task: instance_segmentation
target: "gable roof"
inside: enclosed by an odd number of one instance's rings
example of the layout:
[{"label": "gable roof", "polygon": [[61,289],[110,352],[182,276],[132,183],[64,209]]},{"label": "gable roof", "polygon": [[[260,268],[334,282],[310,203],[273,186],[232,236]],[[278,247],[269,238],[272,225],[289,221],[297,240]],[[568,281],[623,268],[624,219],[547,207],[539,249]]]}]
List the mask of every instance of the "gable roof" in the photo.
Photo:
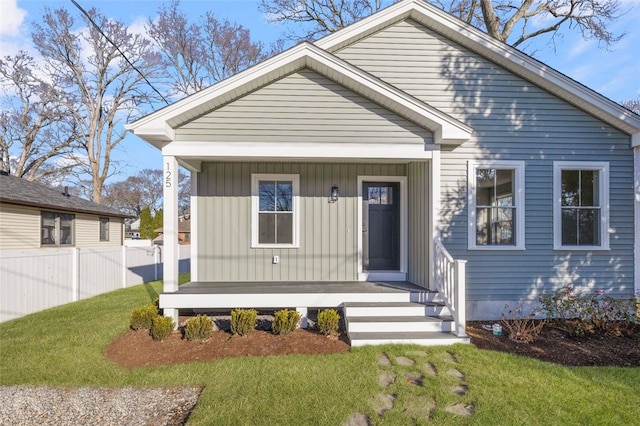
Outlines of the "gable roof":
[{"label": "gable roof", "polygon": [[294,72],[306,68],[326,77],[362,96],[429,130],[434,133],[434,142],[444,144],[458,144],[470,138],[473,130],[460,121],[413,97],[389,84],[310,43],[304,42],[264,62],[134,122],[125,127],[158,148],[162,148],[163,144],[174,139],[173,129],[200,116]]},{"label": "gable roof", "polygon": [[0,173],[0,202],[5,203],[71,212],[94,214],[115,217],[128,217],[130,216],[115,209],[73,196],[66,195],[58,190],[52,189],[40,184],[36,183],[14,176]]},{"label": "gable roof", "polygon": [[333,55],[338,50],[397,22],[407,19],[412,19],[492,61],[631,136],[633,146],[640,146],[640,117],[632,112],[572,79],[525,54],[422,0],[403,0],[311,44],[303,43],[214,85],[125,126],[129,130],[159,149],[174,139],[174,129],[185,123],[298,70],[308,68],[393,111],[399,115],[433,132],[435,142],[443,144],[458,144],[470,138],[472,129],[463,123]]},{"label": "gable roof", "polygon": [[395,23],[407,19],[412,19],[472,51],[494,62],[518,76],[525,79],[622,131],[632,136],[632,147],[640,146],[640,116],[567,76],[511,46],[497,40],[480,30],[464,22],[444,11],[422,0],[404,0],[386,8],[343,29],[318,40],[315,44],[322,49],[332,53]]}]

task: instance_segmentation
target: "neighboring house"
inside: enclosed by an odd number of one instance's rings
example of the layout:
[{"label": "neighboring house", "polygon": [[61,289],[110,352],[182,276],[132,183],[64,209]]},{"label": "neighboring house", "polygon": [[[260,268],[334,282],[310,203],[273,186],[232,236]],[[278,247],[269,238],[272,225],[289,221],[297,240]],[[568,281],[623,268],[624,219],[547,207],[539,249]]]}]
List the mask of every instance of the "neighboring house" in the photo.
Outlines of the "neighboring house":
[{"label": "neighboring house", "polygon": [[125,223],[125,238],[128,239],[140,239],[140,220],[139,218],[132,221],[127,225],[126,220]]},{"label": "neighboring house", "polygon": [[[464,319],[498,319],[506,303],[535,302],[539,294],[571,283],[579,291],[605,290],[609,295],[623,297],[640,290],[640,117],[559,72],[422,1],[404,0],[312,44],[302,43],[266,61],[128,125],[128,129],[163,152],[165,238],[178,241],[177,165],[192,171],[192,282],[177,288],[177,244],[165,245],[164,291],[159,300],[165,314],[177,318],[180,308],[283,307],[344,306],[352,342],[409,341],[426,344],[435,342],[427,334],[400,340],[400,332],[410,330],[376,318],[392,312],[381,309],[402,301],[445,301],[454,324],[441,327],[464,339]],[[367,294],[394,286],[411,294],[405,300]],[[425,304],[420,312],[429,329],[438,305]],[[368,313],[349,312],[354,303],[376,302]],[[358,334],[357,330],[385,330],[398,335]]]},{"label": "neighboring house", "polygon": [[100,205],[30,181],[0,172],[0,250],[11,250],[44,248],[121,246],[124,241],[123,223],[127,215],[106,206]]},{"label": "neighboring house", "polygon": [[[188,245],[191,243],[190,228],[190,219],[179,218],[178,227],[178,244],[183,245]],[[164,241],[164,233],[163,228],[158,228],[153,231],[159,234],[156,238],[153,239],[153,243],[159,245],[163,245]]]}]

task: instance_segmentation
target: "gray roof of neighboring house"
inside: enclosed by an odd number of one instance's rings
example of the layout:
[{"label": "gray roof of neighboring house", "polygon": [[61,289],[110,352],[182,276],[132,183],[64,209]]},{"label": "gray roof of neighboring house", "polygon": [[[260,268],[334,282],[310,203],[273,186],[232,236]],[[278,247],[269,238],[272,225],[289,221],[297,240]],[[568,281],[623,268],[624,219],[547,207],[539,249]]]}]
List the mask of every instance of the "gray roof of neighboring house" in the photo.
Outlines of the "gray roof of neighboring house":
[{"label": "gray roof of neighboring house", "polygon": [[130,216],[110,207],[98,204],[78,197],[67,195],[58,190],[14,176],[0,173],[0,202],[19,205],[37,207],[62,211],[97,214],[108,216],[121,217],[128,217]]}]

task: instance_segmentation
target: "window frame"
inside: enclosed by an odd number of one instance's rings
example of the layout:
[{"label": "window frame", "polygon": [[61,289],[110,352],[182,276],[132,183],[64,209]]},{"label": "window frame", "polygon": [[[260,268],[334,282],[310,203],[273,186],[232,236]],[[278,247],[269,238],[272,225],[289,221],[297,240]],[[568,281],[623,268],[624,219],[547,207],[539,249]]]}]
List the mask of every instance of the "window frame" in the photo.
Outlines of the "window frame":
[{"label": "window frame", "polygon": [[[99,241],[102,242],[109,242],[110,240],[110,218],[108,217],[99,217]],[[104,233],[105,237],[103,240],[103,226],[105,226]]]},{"label": "window frame", "polygon": [[[610,250],[609,225],[609,193],[610,189],[609,182],[609,162],[575,161],[554,161],[553,166],[553,212],[554,250],[589,251]],[[600,245],[562,245],[562,171],[566,170],[589,171],[599,171],[599,192],[600,224]]]},{"label": "window frame", "polygon": [[[251,248],[299,248],[300,211],[299,188],[299,174],[251,174]],[[271,244],[263,243],[259,243],[259,183],[262,181],[292,181],[292,243],[288,244],[277,243]]]},{"label": "window frame", "polygon": [[[45,210],[40,210],[40,247],[44,248],[55,247],[53,248],[66,247],[71,247],[75,246],[75,242],[76,234],[75,229],[76,215],[73,213]],[[54,230],[57,240],[52,244],[43,244],[43,239],[44,217],[45,214],[50,214],[54,215]],[[67,244],[62,244],[61,241],[61,215],[70,216],[71,226],[70,224],[71,234],[71,242]]]},{"label": "window frame", "polygon": [[[468,206],[468,250],[525,250],[525,161],[519,160],[488,160],[486,161],[468,161],[467,188]],[[514,170],[514,200],[513,207],[515,210],[515,241],[513,245],[477,245],[477,230],[476,179],[476,171],[480,169]]]}]

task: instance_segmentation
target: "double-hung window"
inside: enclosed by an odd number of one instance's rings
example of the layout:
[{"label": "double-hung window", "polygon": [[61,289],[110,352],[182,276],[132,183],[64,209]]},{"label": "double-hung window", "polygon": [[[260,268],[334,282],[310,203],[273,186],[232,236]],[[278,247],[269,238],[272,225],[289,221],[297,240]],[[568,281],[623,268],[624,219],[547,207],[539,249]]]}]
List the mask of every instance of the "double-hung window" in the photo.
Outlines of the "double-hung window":
[{"label": "double-hung window", "polygon": [[255,174],[252,177],[252,247],[273,247],[294,248],[299,246],[299,175],[277,175]]},{"label": "double-hung window", "polygon": [[471,161],[468,165],[468,192],[469,224],[468,249],[524,249],[524,161],[493,161],[477,162]]},{"label": "double-hung window", "polygon": [[42,211],[41,216],[41,246],[70,246],[74,244],[74,215],[56,212]]},{"label": "double-hung window", "polygon": [[608,208],[609,168],[607,162],[554,162],[554,250],[605,250],[609,248],[609,217]]},{"label": "double-hung window", "polygon": [[100,225],[99,234],[99,239],[102,243],[103,242],[109,241],[109,221],[110,221],[108,217],[100,217],[99,220]]}]

